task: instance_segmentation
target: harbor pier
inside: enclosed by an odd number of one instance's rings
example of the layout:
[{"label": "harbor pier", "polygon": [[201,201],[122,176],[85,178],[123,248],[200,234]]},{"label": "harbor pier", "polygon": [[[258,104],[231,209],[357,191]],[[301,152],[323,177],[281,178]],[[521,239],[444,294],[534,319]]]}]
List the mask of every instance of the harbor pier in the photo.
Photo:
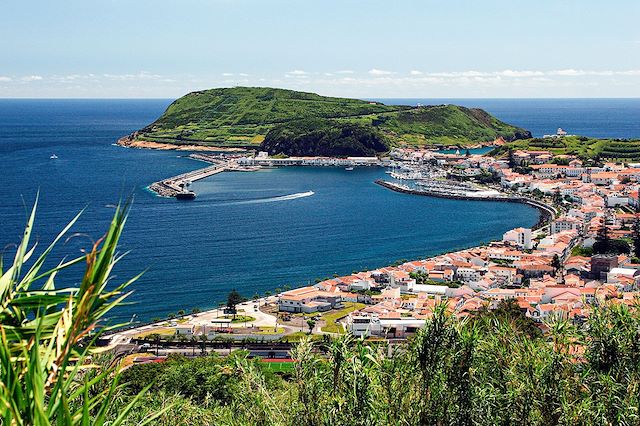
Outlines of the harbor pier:
[{"label": "harbor pier", "polygon": [[185,173],[152,183],[148,188],[162,197],[176,197],[180,194],[185,193],[186,189],[190,183],[227,171],[254,171],[259,169],[256,167],[248,167],[239,165],[236,158],[230,158],[221,156],[202,154],[190,154],[189,158],[210,163],[210,166]]}]

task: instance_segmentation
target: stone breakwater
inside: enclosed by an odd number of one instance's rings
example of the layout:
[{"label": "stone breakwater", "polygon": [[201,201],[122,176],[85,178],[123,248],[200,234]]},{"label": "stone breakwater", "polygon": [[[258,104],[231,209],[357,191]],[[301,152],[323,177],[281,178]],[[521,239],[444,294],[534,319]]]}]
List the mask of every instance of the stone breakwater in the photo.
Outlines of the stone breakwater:
[{"label": "stone breakwater", "polygon": [[259,169],[258,167],[251,167],[238,165],[236,158],[225,155],[217,155],[198,153],[188,155],[191,159],[213,164],[209,166],[152,183],[148,188],[160,196],[165,197],[175,197],[178,193],[182,192],[188,187],[190,183],[227,171],[255,171]]},{"label": "stone breakwater", "polygon": [[557,213],[556,209],[542,202],[522,197],[516,197],[504,194],[496,195],[473,195],[468,193],[442,192],[425,189],[415,189],[399,184],[378,179],[375,183],[388,189],[398,192],[407,194],[427,196],[441,198],[461,200],[484,201],[492,201],[516,203],[520,203],[529,205],[537,209],[540,213],[540,217],[537,223],[533,228],[536,229],[545,226],[555,217]]},{"label": "stone breakwater", "polygon": [[226,171],[226,166],[218,164],[179,175],[160,181],[154,182],[148,188],[160,196],[167,197],[174,197],[179,193],[183,191],[189,183]]}]

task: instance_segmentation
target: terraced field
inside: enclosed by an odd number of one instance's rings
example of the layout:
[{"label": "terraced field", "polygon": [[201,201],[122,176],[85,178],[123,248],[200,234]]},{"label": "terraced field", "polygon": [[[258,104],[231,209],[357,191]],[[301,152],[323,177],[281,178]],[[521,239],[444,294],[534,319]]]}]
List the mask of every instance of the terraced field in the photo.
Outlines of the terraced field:
[{"label": "terraced field", "polygon": [[640,140],[626,140],[598,139],[574,136],[559,138],[536,138],[514,141],[497,150],[495,154],[500,155],[505,155],[509,148],[514,149],[537,150],[547,150],[557,155],[564,154],[576,155],[584,159],[599,159],[607,161],[619,161],[623,162],[640,161]]},{"label": "terraced field", "polygon": [[636,140],[626,141],[602,141],[600,145],[599,156],[604,159],[613,159],[623,161],[640,161],[640,141]]},{"label": "terraced field", "polygon": [[268,132],[273,126],[291,121],[313,118],[332,119],[356,118],[411,108],[402,106],[388,106],[378,103],[352,99],[325,97],[315,94],[281,89],[236,87],[228,89],[215,89],[190,93],[172,103],[158,120],[143,129],[140,137],[148,141],[175,143],[199,143],[207,145],[239,146],[260,144]]}]

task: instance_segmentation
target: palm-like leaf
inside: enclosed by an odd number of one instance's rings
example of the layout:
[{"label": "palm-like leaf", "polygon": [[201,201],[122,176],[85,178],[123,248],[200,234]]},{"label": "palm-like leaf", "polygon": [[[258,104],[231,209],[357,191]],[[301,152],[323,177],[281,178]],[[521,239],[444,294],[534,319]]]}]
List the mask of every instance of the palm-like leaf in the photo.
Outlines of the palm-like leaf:
[{"label": "palm-like leaf", "polygon": [[[0,272],[0,402],[3,425],[47,425],[51,424],[100,425],[104,423],[111,402],[118,391],[117,372],[105,368],[89,379],[88,371],[98,368],[90,362],[92,355],[98,351],[95,342],[100,333],[108,328],[102,321],[107,313],[120,303],[130,294],[126,289],[137,277],[111,289],[107,288],[112,269],[120,258],[116,256],[117,245],[127,217],[129,203],[117,208],[106,235],[93,246],[91,251],[84,256],[61,262],[49,271],[41,272],[51,251],[76,222],[80,215],[75,216],[38,258],[28,265],[36,250],[36,245],[29,245],[36,214],[37,199],[12,263]],[[84,261],[86,266],[82,281],[78,287],[56,287],[57,272]],[[140,397],[136,397],[119,414],[113,425],[122,423]],[[111,383],[104,390],[96,391],[97,385],[103,381]]]}]

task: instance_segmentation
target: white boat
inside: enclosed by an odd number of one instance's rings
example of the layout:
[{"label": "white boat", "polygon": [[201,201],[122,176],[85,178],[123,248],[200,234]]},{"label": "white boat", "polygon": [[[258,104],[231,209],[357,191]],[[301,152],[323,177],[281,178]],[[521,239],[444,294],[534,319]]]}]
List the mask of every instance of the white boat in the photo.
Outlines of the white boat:
[{"label": "white boat", "polygon": [[58,159],[58,156],[56,154],[52,154],[50,157],[50,159]]},{"label": "white boat", "polygon": [[353,171],[354,169],[354,167],[346,167],[345,170],[348,171]]}]

